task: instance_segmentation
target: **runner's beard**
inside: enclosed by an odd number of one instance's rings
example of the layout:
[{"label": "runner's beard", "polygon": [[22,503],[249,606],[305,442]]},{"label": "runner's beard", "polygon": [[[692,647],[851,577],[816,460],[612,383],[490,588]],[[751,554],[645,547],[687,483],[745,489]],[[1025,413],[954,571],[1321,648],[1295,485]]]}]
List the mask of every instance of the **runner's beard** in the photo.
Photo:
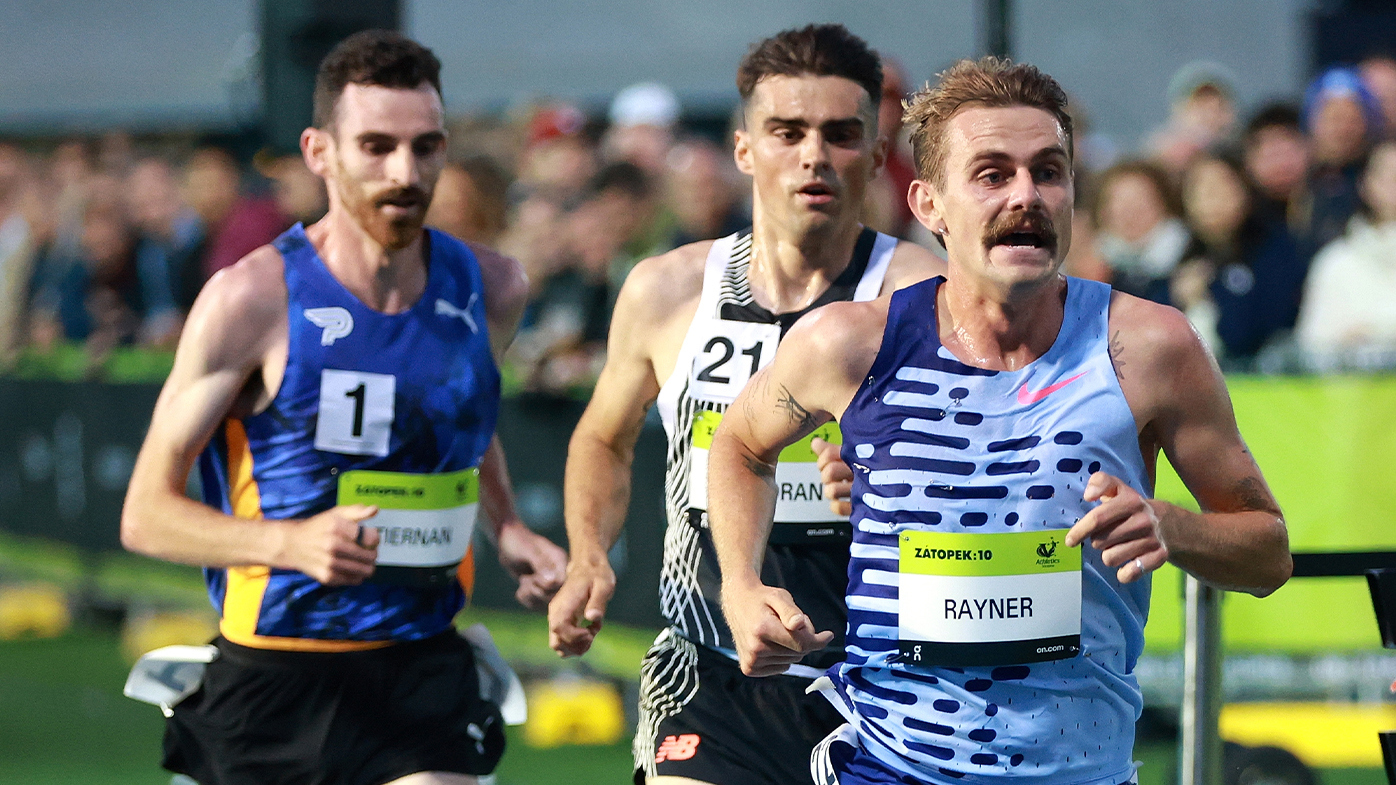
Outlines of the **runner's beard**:
[{"label": "runner's beard", "polygon": [[[409,187],[381,192],[354,204],[352,211],[357,221],[367,234],[387,250],[398,250],[409,245],[419,237],[423,226],[431,196],[430,192],[414,187]],[[412,200],[411,210],[404,213],[388,213],[383,208],[387,203],[404,199]]]}]

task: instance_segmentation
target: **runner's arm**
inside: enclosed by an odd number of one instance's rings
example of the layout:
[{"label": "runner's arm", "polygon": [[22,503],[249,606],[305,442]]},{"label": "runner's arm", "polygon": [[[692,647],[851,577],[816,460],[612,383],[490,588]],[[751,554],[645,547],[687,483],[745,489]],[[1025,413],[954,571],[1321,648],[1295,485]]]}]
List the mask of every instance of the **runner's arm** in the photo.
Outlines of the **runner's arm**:
[{"label": "runner's arm", "polygon": [[[899,241],[895,249],[882,285],[881,294],[889,294],[897,289],[946,273],[946,262],[922,246],[906,241]],[[824,497],[829,500],[829,507],[834,514],[845,516],[851,514],[851,469],[841,459],[838,446],[830,444],[820,439],[815,439],[812,444],[817,457],[817,464],[820,470]]]},{"label": "runner's arm", "polygon": [[656,303],[661,301],[660,288],[666,285],[652,261],[643,262],[629,275],[614,307],[608,340],[606,361],[590,400],[569,442],[565,476],[565,515],[569,546],[566,581],[549,607],[550,646],[563,656],[585,654],[599,630],[616,581],[607,555],[623,528],[631,490],[631,469],[635,446],[649,409],[659,394],[659,385],[648,348],[656,325]]},{"label": "runner's arm", "polygon": [[1155,440],[1203,510],[1198,514],[1168,502],[1140,497],[1117,479],[1098,473],[1088,482],[1085,499],[1104,499],[1101,505],[1079,521],[1067,535],[1068,546],[1088,539],[1102,552],[1105,565],[1118,568],[1121,581],[1138,579],[1140,563],[1146,572],[1159,568],[1165,559],[1210,585],[1265,597],[1287,581],[1293,569],[1285,523],[1278,504],[1238,430],[1224,380],[1210,353],[1180,312],[1156,306],[1142,306],[1155,317],[1149,329],[1134,333],[1134,340],[1112,339],[1112,357],[1125,389],[1152,389],[1156,396],[1145,434]]},{"label": "runner's arm", "polygon": [[256,509],[257,519],[228,516],[184,496],[185,483],[197,457],[226,418],[243,408],[251,409],[244,392],[263,388],[261,375],[271,357],[284,350],[286,314],[280,255],[265,247],[211,279],[197,299],[181,336],[173,369],[158,398],[146,437],[131,476],[121,522],[121,542],[130,550],[171,561],[203,566],[267,565],[301,571],[326,584],[358,584],[372,573],[378,535],[372,527],[363,529],[363,545],[358,544],[359,522],[375,514],[377,508],[358,505],[337,507],[304,520],[264,521]]},{"label": "runner's arm", "polygon": [[[480,463],[481,504],[488,538],[496,547],[501,565],[519,583],[515,597],[522,606],[536,610],[544,608],[561,584],[566,558],[564,551],[545,537],[532,531],[517,513],[510,476],[502,445],[496,433]],[[481,245],[471,244],[480,266],[485,289],[485,307],[491,345],[496,364],[502,364],[504,354],[514,338],[527,301],[528,279],[521,265],[514,259]]]},{"label": "runner's arm", "polygon": [[781,343],[772,364],[754,376],[729,408],[713,438],[709,454],[709,523],[722,577],[722,608],[737,648],[742,671],[753,676],[778,675],[809,652],[822,648],[834,637],[833,631],[818,631],[785,590],[763,585],[761,572],[775,508],[775,467],[780,451],[843,411],[871,362],[870,355],[857,352],[860,320],[845,318],[868,310],[868,305],[842,303],[817,310],[796,323]]}]

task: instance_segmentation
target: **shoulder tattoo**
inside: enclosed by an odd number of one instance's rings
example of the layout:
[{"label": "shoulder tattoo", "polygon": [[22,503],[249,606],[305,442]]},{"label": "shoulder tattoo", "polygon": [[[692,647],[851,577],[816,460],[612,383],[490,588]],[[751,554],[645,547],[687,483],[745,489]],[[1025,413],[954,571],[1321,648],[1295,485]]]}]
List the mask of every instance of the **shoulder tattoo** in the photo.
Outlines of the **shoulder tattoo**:
[{"label": "shoulder tattoo", "polygon": [[1127,364],[1122,358],[1123,347],[1123,343],[1120,339],[1120,333],[1117,329],[1111,336],[1108,343],[1108,351],[1117,379],[1123,380],[1124,376],[1122,368]]}]

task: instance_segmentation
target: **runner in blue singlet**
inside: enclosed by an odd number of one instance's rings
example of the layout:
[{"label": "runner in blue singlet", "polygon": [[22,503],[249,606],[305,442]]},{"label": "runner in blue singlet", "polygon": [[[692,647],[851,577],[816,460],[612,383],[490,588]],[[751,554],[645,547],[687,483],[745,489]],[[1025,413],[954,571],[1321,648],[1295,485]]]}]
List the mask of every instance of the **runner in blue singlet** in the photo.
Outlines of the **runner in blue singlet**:
[{"label": "runner in blue singlet", "polygon": [[[207,785],[313,782],[376,785],[409,777],[414,785],[463,785],[492,770],[503,751],[502,716],[494,700],[483,698],[473,648],[452,627],[473,577],[470,545],[477,520],[497,545],[502,563],[521,579],[520,600],[539,607],[560,584],[566,556],[515,516],[495,431],[500,382],[495,360],[513,335],[527,286],[518,263],[422,226],[446,152],[437,59],[429,50],[393,32],[368,31],[348,38],[327,56],[317,77],[315,123],[301,138],[306,164],[328,185],[329,211],[319,223],[293,229],[211,279],[194,305],[132,477],[121,525],[126,547],[162,559],[204,566],[211,600],[222,615],[216,653],[198,690],[173,707],[167,725],[164,766]],[[205,505],[184,498],[185,481],[199,452]]]}]

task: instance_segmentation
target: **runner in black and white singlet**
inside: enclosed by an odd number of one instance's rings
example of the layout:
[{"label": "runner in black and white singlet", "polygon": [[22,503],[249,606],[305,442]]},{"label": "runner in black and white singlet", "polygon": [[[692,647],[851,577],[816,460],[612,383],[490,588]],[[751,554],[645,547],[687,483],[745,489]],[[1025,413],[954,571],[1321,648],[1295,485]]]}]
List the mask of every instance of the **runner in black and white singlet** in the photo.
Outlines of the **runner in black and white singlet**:
[{"label": "runner in black and white singlet", "polygon": [[[876,127],[882,68],[876,54],[841,26],[823,25],[785,32],[754,45],[737,72],[745,127],[736,133],[737,166],[753,178],[753,228],[716,241],[695,243],[640,263],[626,281],[613,314],[606,365],[568,449],[566,512],[570,550],[567,581],[550,607],[551,645],[563,655],[583,654],[598,631],[616,579],[605,556],[618,537],[625,516],[634,443],[650,406],[657,402],[669,437],[666,485],[667,528],[659,604],[670,624],[642,664],[640,721],[635,744],[637,781],[663,783],[674,778],[711,783],[785,783],[805,779],[809,750],[841,720],[804,690],[822,669],[842,658],[840,639],[773,680],[742,676],[718,601],[719,576],[706,526],[706,446],[725,409],[755,372],[769,363],[783,334],[808,310],[830,302],[868,299],[939,273],[943,264],[926,250],[879,234],[859,224],[864,190],[881,165],[883,149]],[[796,593],[810,617],[792,620],[775,635],[811,635],[815,624],[842,628],[850,527],[824,500],[812,437],[792,447],[778,482],[784,494],[776,509],[778,535],[765,556],[764,576]],[[815,435],[837,445],[836,428]]]}]

